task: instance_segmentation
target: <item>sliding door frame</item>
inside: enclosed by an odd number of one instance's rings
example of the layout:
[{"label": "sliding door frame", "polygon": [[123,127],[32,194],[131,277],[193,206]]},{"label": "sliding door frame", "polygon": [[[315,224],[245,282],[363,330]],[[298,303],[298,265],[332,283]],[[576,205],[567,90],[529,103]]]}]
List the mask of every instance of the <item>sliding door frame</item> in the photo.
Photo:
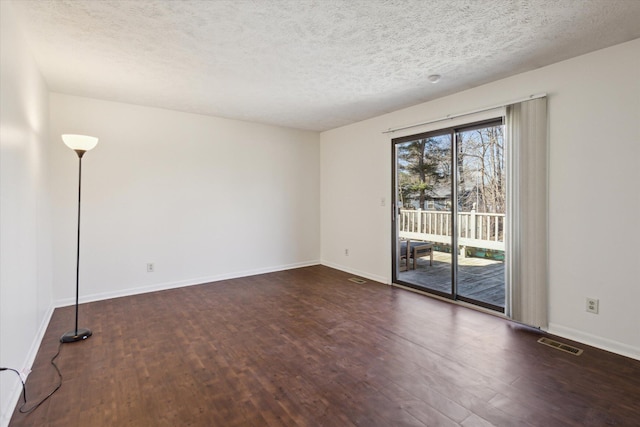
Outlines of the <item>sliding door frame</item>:
[{"label": "sliding door frame", "polygon": [[[505,301],[505,307],[500,307],[489,303],[458,295],[458,288],[458,197],[458,191],[459,169],[458,165],[459,133],[491,126],[504,126],[505,122],[504,116],[497,116],[492,118],[405,136],[391,139],[392,165],[392,219],[391,223],[392,229],[392,283],[449,299],[455,301],[460,301],[495,311],[499,313],[506,313],[508,301]],[[399,246],[399,226],[398,221],[400,207],[398,197],[398,172],[397,168],[398,152],[398,145],[403,143],[443,135],[451,135],[451,151],[450,156],[451,168],[451,222],[450,226],[451,244],[451,293],[446,293],[400,280],[398,265],[400,261]],[[505,296],[507,292],[508,283],[505,276]],[[505,241],[509,237],[505,235]]]},{"label": "sliding door frame", "polygon": [[[399,272],[398,265],[400,261],[399,246],[399,230],[398,219],[401,207],[399,205],[398,195],[397,146],[403,143],[434,136],[450,135],[453,128],[444,128],[435,130],[391,139],[392,163],[392,193],[391,197],[392,203],[392,219],[391,223],[392,229],[392,283],[442,297],[451,300],[455,300],[455,296],[453,287],[451,287],[451,292],[447,293],[434,289],[425,288],[399,279]],[[450,283],[454,283],[454,268],[452,268]],[[451,146],[452,154],[454,144],[452,139]],[[409,262],[407,253],[407,267]]]}]

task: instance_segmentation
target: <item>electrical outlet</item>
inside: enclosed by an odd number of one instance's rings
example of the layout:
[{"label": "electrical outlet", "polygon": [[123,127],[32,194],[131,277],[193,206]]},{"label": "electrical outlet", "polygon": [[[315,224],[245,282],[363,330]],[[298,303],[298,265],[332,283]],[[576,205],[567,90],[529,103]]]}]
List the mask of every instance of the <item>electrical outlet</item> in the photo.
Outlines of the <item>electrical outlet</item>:
[{"label": "electrical outlet", "polygon": [[380,200],[380,206],[384,207],[385,205],[386,207],[386,199],[385,197],[381,197]]},{"label": "electrical outlet", "polygon": [[154,272],[155,270],[155,268],[154,263],[147,263],[147,272]]},{"label": "electrical outlet", "polygon": [[586,297],[586,311],[591,313],[598,314],[599,310],[599,301],[598,299],[590,298]]},{"label": "electrical outlet", "polygon": [[349,256],[349,249],[345,249],[344,252],[345,256]]}]

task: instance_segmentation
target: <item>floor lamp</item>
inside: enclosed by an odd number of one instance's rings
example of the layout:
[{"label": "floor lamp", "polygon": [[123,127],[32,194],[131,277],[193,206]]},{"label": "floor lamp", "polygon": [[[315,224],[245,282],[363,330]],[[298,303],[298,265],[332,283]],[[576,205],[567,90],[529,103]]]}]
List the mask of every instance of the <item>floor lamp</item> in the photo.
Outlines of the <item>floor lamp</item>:
[{"label": "floor lamp", "polygon": [[84,340],[92,335],[92,331],[85,328],[78,328],[78,314],[79,292],[79,267],[80,245],[80,224],[81,200],[82,157],[88,151],[94,148],[98,142],[98,138],[81,135],[63,134],[62,139],[66,145],[77,153],[79,160],[78,197],[77,234],[76,271],[76,288],[75,311],[75,329],[64,334],[59,340],[64,343],[74,342]]}]

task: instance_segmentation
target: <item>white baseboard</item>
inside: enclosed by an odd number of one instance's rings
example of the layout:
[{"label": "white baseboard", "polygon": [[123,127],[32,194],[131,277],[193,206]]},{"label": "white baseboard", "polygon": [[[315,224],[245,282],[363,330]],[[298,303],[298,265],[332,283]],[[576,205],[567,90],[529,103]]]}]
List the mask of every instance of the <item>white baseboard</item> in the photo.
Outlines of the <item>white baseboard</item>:
[{"label": "white baseboard", "polygon": [[[79,297],[79,303],[84,303],[147,293],[214,282],[275,272],[317,265],[321,264],[319,260],[308,261],[271,267],[258,269],[248,270],[211,276],[187,279],[178,281],[161,283],[124,289],[115,291],[96,293]],[[64,298],[56,301],[56,307],[63,307],[75,304],[75,298]]]},{"label": "white baseboard", "polygon": [[[22,366],[20,370],[24,372],[31,369],[35,360],[43,338],[50,321],[55,308],[53,304],[51,304],[46,311],[41,321]],[[15,380],[15,385],[9,394],[9,396],[3,404],[2,410],[0,412],[2,416],[0,419],[0,426],[4,427],[8,426],[16,406],[22,393],[22,385],[17,376],[14,376]]]},{"label": "white baseboard", "polygon": [[571,328],[556,324],[550,322],[548,329],[549,333],[568,339],[579,342],[598,348],[624,356],[638,360],[640,360],[640,348],[632,346],[612,340],[594,335]]},{"label": "white baseboard", "polygon": [[358,276],[362,277],[367,278],[374,281],[385,284],[390,284],[389,279],[386,277],[375,275],[355,269],[338,264],[334,263],[324,260],[322,260],[321,263],[323,265],[329,267]]}]

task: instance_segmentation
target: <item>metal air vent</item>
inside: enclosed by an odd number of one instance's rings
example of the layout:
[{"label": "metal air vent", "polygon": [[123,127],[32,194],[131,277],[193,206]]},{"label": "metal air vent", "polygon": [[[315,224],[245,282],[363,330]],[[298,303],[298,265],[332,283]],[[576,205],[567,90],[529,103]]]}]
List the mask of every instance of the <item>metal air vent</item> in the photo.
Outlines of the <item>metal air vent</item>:
[{"label": "metal air vent", "polygon": [[559,350],[579,356],[583,351],[583,350],[551,339],[543,337],[538,340],[539,343],[555,348]]}]

